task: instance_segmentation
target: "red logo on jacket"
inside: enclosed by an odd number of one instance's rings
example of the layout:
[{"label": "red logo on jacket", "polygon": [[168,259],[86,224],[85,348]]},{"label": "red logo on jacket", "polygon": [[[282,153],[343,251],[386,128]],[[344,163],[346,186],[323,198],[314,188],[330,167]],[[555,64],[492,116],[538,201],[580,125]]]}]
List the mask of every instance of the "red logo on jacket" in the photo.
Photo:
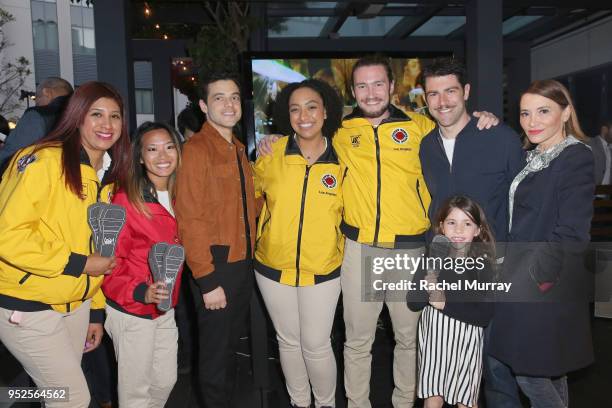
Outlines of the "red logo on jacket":
[{"label": "red logo on jacket", "polygon": [[408,135],[407,131],[401,128],[398,128],[393,131],[391,136],[396,143],[401,144],[405,143],[408,139]]},{"label": "red logo on jacket", "polygon": [[333,189],[336,185],[337,183],[336,179],[333,175],[329,174],[327,174],[323,176],[321,180],[323,185],[327,188],[329,189]]}]

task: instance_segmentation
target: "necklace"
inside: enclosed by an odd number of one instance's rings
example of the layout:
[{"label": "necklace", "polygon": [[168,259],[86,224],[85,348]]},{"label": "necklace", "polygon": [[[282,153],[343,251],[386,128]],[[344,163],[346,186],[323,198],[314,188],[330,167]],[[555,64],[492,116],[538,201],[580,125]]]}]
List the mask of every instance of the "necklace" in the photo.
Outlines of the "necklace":
[{"label": "necklace", "polygon": [[318,152],[316,156],[313,153],[307,154],[304,153],[298,141],[297,140],[297,135],[294,135],[294,140],[295,138],[296,142],[300,148],[300,150],[305,159],[309,161],[314,157],[319,157],[323,152],[327,150],[328,144],[327,138],[323,136],[324,145],[323,149]]}]

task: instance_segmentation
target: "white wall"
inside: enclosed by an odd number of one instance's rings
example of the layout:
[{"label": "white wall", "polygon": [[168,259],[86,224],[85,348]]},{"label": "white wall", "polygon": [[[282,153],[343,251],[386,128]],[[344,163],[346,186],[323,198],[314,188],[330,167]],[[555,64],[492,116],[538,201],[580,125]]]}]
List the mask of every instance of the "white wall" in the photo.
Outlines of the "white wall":
[{"label": "white wall", "polygon": [[545,79],[560,76],[598,66],[612,61],[612,48],[611,44],[612,34],[612,16],[576,31],[533,48],[531,52],[531,79]]},{"label": "white wall", "polygon": [[[32,73],[27,79],[24,88],[31,91],[35,91],[34,62],[34,53],[33,46],[30,1],[22,0],[0,0],[0,6],[15,17],[15,21],[9,23],[4,26],[4,34],[7,41],[12,45],[6,48],[0,57],[3,62],[13,61],[22,56],[29,60]],[[21,116],[22,112],[26,107],[26,101],[23,101],[23,105],[21,110],[13,112],[12,118]]]}]

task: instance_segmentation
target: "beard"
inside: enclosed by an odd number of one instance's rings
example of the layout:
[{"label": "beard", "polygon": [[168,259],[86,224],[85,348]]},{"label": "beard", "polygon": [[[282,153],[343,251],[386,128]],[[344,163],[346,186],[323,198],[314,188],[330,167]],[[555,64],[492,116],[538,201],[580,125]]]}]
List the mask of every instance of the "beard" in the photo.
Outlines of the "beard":
[{"label": "beard", "polygon": [[364,117],[366,118],[375,119],[380,117],[385,114],[388,110],[390,103],[387,103],[386,105],[379,109],[375,111],[369,110],[371,111],[364,110],[364,109],[360,107]]}]

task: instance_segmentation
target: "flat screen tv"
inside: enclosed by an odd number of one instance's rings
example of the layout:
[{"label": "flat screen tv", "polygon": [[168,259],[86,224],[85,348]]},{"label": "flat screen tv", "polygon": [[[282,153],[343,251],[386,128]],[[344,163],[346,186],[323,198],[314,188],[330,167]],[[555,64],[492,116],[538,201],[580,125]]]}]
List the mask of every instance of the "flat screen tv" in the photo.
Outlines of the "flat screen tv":
[{"label": "flat screen tv", "polygon": [[[298,55],[287,53],[277,55],[253,53],[244,58],[245,84],[245,111],[243,117],[243,124],[248,136],[249,154],[253,153],[256,143],[265,135],[277,132],[272,115],[274,103],[277,95],[288,83],[299,82],[307,78],[316,78],[327,82],[336,89],[344,102],[344,114],[350,113],[356,104],[351,92],[351,72],[354,64],[360,56],[354,55]],[[395,80],[395,88],[392,98],[392,103],[403,110],[427,113],[422,86],[417,82],[421,67],[437,55],[413,55],[389,56]]]}]

